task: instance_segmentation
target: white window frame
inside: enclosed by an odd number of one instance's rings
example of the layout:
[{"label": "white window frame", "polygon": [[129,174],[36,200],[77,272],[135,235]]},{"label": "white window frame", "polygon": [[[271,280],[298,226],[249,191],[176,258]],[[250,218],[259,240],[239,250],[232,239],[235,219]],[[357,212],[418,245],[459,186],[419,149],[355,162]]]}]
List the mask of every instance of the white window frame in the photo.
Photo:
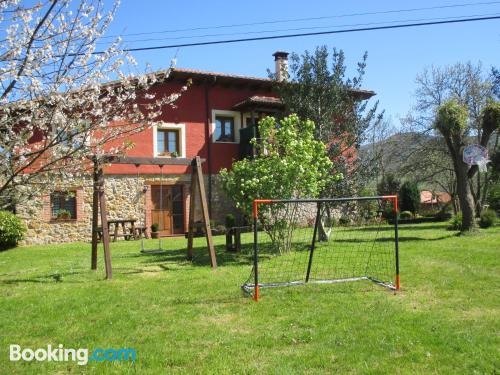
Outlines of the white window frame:
[{"label": "white window frame", "polygon": [[[252,117],[251,112],[247,112],[243,113],[243,128],[247,128],[249,125],[247,121],[247,118],[251,118]],[[257,124],[259,120],[259,117],[255,115],[255,119],[257,120]]]},{"label": "white window frame", "polygon": [[159,155],[157,145],[157,134],[158,130],[179,130],[180,136],[179,144],[181,149],[178,157],[186,158],[186,139],[185,124],[181,123],[162,123],[157,124],[153,126],[153,137],[154,157],[164,157],[168,158],[172,156],[164,155]]},{"label": "white window frame", "polygon": [[[240,141],[240,136],[239,131],[241,128],[241,113],[237,111],[221,110],[212,110],[212,125],[211,123],[212,141],[214,143],[218,143],[222,144],[226,143],[233,144],[238,144]],[[234,120],[234,142],[222,141],[216,141],[216,116],[232,117]]]}]

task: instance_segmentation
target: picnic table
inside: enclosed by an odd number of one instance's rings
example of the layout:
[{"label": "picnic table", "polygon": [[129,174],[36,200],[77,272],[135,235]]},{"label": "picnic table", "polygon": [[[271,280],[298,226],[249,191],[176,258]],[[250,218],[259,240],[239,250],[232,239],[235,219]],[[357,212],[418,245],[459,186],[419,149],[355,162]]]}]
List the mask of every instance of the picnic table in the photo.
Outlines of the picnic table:
[{"label": "picnic table", "polygon": [[[137,219],[112,219],[108,221],[108,231],[114,243],[118,238],[118,237],[122,237],[126,240],[135,239],[140,239],[144,235],[145,238],[147,238],[146,227],[144,226],[136,226]],[[99,238],[102,238],[102,227],[98,228],[98,232]],[[111,231],[111,226],[114,225],[113,231]],[[121,233],[119,233],[120,227],[121,225]]]}]

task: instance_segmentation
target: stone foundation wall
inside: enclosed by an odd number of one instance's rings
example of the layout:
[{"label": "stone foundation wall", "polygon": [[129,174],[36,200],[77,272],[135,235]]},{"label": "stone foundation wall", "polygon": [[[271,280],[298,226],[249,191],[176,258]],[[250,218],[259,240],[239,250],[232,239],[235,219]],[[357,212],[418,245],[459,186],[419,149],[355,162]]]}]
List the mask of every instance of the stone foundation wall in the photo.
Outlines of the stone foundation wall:
[{"label": "stone foundation wall", "polygon": [[[51,219],[50,193],[32,200],[29,203],[17,206],[17,214],[24,222],[28,230],[26,237],[22,244],[28,245],[37,244],[59,243],[91,240],[92,202],[93,189],[91,178],[59,184],[59,190],[76,191],[77,215],[76,219],[62,221]],[[137,176],[123,175],[107,175],[105,181],[105,191],[108,214],[108,219],[136,219],[138,225],[144,225],[149,229],[151,225],[151,185],[183,185],[184,217],[184,228],[186,232],[188,227],[191,175],[165,175],[162,181],[158,175],[141,175],[137,180]],[[217,175],[212,175],[212,214],[211,219],[217,224],[224,224],[225,216],[230,212],[236,212],[231,200],[223,192]],[[197,209],[195,213],[195,221],[202,220],[201,205],[197,196]],[[205,176],[205,187],[208,199],[209,176]],[[146,185],[147,190],[143,191]]]},{"label": "stone foundation wall", "polygon": [[[230,213],[240,220],[242,215],[240,211],[236,209],[235,205],[232,201],[223,190],[219,175],[212,175],[212,203],[211,208],[212,214],[211,219],[215,221],[216,225],[224,225],[225,221],[226,215]],[[207,181],[205,186],[208,186],[208,181]],[[208,193],[208,187],[207,189],[207,195]],[[206,181],[208,178],[206,176]]]},{"label": "stone foundation wall", "polygon": [[24,222],[27,228],[26,239],[20,244],[39,244],[58,243],[80,241],[86,241],[90,239],[91,235],[92,184],[91,179],[85,179],[59,184],[59,189],[76,191],[77,211],[77,218],[69,220],[55,220],[51,218],[50,194],[46,194],[32,199],[28,202],[24,204],[18,204],[16,207],[17,216]]}]

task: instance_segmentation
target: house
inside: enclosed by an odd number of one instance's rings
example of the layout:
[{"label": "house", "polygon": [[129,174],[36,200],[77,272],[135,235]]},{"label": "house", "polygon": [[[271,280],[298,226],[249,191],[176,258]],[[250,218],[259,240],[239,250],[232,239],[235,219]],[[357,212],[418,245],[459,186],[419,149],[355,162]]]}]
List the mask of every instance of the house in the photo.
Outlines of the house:
[{"label": "house", "polygon": [[[266,78],[250,77],[221,73],[175,68],[167,79],[157,90],[166,94],[180,89],[188,79],[192,81],[191,87],[176,101],[176,108],[169,108],[162,113],[160,122],[156,126],[129,137],[136,146],[128,152],[127,156],[156,157],[183,157],[190,158],[198,155],[205,160],[203,167],[210,216],[216,223],[222,223],[226,214],[234,210],[232,202],[222,192],[217,173],[223,168],[230,168],[233,161],[252,154],[249,140],[253,137],[257,122],[262,117],[283,111],[283,104],[273,92],[273,80]],[[183,235],[186,231],[188,222],[190,173],[189,167],[177,165],[168,166],[161,169],[157,166],[111,165],[105,168],[106,180],[106,194],[110,219],[134,218],[148,229],[152,223],[159,223],[161,234],[165,236]],[[26,243],[48,243],[89,240],[91,234],[92,182],[90,178],[86,181],[61,186],[61,190],[42,196],[40,205],[29,204],[18,208],[18,214],[25,221],[28,228]],[[279,78],[287,65],[287,52],[275,52],[276,73]],[[354,93],[361,99],[366,99],[375,94],[371,91],[360,90]],[[64,220],[57,216],[61,210],[69,212]]]},{"label": "house", "polygon": [[422,190],[420,193],[420,203],[422,208],[425,209],[439,208],[445,204],[451,201],[451,197],[449,193],[443,192],[432,191],[426,190]]}]

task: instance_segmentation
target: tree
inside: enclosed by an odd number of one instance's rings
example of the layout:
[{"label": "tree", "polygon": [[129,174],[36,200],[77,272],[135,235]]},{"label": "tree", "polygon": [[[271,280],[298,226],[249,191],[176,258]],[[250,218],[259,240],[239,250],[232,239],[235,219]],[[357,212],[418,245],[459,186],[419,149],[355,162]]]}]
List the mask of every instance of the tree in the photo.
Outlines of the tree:
[{"label": "tree", "polygon": [[[457,184],[458,195],[462,212],[462,231],[468,231],[474,229],[475,225],[475,206],[470,181],[478,171],[477,165],[470,166],[463,161],[463,151],[467,144],[467,122],[468,114],[466,106],[459,103],[455,98],[446,102],[438,108],[435,123],[435,128],[440,132],[444,139],[448,148],[453,163]],[[500,128],[500,103],[489,102],[483,110],[480,128],[481,132],[481,139],[480,143],[483,147],[487,145],[491,135]]]},{"label": "tree", "polygon": [[416,215],[420,205],[420,193],[418,188],[418,184],[413,181],[405,181],[402,185],[399,192],[400,206],[400,211],[409,211]]},{"label": "tree", "polygon": [[493,84],[493,91],[497,98],[500,98],[500,72],[497,68],[493,67],[492,66],[491,75],[491,76]]},{"label": "tree", "polygon": [[377,191],[378,195],[393,195],[398,193],[400,189],[401,183],[399,179],[394,175],[390,173],[384,176],[377,186]]},{"label": "tree", "polygon": [[[492,76],[485,74],[481,64],[474,64],[468,62],[442,67],[434,67],[426,68],[416,79],[417,87],[415,92],[416,102],[412,111],[402,120],[406,131],[418,134],[410,149],[403,149],[393,156],[406,161],[402,168],[404,176],[426,184],[431,188],[436,187],[447,192],[453,197],[458,194],[454,165],[447,145],[440,132],[436,132],[434,125],[437,109],[443,104],[451,99],[455,99],[468,110],[465,126],[464,140],[469,144],[481,142],[483,132],[482,125],[482,113],[489,100],[494,96]],[[484,204],[489,186],[489,172],[484,173],[475,173],[471,182],[471,191],[475,206],[475,211],[479,215],[481,208]],[[487,146],[490,150],[494,149],[494,140],[499,134],[490,136]],[[454,209],[461,208],[454,205]]]},{"label": "tree", "polygon": [[[58,182],[86,175],[89,155],[102,155],[106,146],[109,152],[116,153],[133,146],[125,141],[128,135],[139,132],[154,124],[164,107],[172,105],[181,92],[165,95],[156,93],[153,87],[156,83],[168,77],[168,69],[164,74],[124,75],[119,71],[128,64],[129,68],[135,61],[119,49],[119,39],[101,53],[94,54],[96,43],[110,23],[117,8],[117,2],[108,10],[103,0],[57,0],[37,3],[32,6],[20,3],[16,0],[8,0],[0,3],[0,28],[3,40],[0,49],[0,174],[0,206],[9,206],[20,201],[25,201],[45,190],[52,189]],[[114,77],[120,80],[102,84]]]},{"label": "tree", "polygon": [[[339,178],[330,174],[332,164],[326,152],[325,144],[314,139],[315,124],[309,120],[300,120],[297,115],[291,115],[278,122],[272,117],[267,117],[259,122],[260,139],[258,143],[254,137],[251,141],[256,149],[256,157],[235,162],[230,171],[223,169],[220,173],[223,189],[239,208],[250,218],[252,211],[252,204],[254,199],[287,199],[294,198],[317,197],[331,179]],[[287,223],[272,226],[265,222],[261,222],[280,252],[285,251],[283,247]]]},{"label": "tree", "polygon": [[295,113],[301,118],[312,120],[316,125],[314,137],[328,146],[327,152],[334,165],[334,170],[344,176],[342,180],[328,186],[328,191],[324,194],[332,194],[341,195],[354,193],[361,181],[369,180],[366,175],[374,164],[365,159],[363,163],[358,162],[356,155],[359,147],[367,138],[371,134],[370,130],[381,125],[382,114],[377,114],[378,103],[369,109],[367,102],[361,100],[355,92],[360,89],[365,70],[367,57],[366,53],[358,64],[356,77],[350,78],[346,77],[345,57],[343,51],[334,49],[331,57],[331,66],[329,60],[330,56],[326,46],[316,48],[313,54],[307,51],[301,56],[293,52],[290,58],[290,68],[289,80],[276,81],[276,90],[286,107],[286,114]]}]

